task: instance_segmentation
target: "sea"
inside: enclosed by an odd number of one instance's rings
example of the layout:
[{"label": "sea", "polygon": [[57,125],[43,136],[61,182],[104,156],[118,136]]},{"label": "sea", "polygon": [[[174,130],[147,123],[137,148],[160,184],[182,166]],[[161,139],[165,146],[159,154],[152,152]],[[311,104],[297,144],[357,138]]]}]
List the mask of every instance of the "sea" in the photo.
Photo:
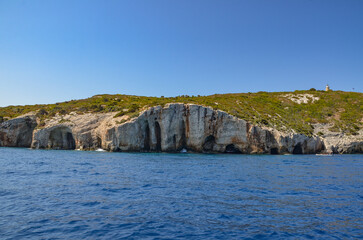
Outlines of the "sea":
[{"label": "sea", "polygon": [[115,153],[90,151],[36,150],[17,148],[0,148],[0,239],[363,239],[363,155],[340,155],[326,156],[304,155],[268,155],[165,153]]}]

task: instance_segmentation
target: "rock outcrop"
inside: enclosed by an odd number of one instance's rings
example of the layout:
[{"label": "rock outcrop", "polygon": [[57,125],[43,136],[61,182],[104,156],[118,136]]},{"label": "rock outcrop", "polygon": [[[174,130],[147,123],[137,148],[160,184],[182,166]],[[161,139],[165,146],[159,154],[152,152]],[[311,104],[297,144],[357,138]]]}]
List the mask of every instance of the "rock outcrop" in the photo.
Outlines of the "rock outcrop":
[{"label": "rock outcrop", "polygon": [[[329,140],[318,137],[309,137],[301,134],[287,133],[254,125],[223,112],[207,107],[191,104],[168,104],[164,107],[159,106],[150,108],[142,112],[137,118],[129,119],[125,116],[120,118],[114,118],[115,113],[99,114],[85,114],[81,115],[73,114],[65,116],[57,116],[46,121],[45,126],[34,130],[35,124],[34,118],[30,118],[32,123],[29,128],[24,128],[24,118],[15,119],[2,123],[0,129],[0,146],[30,146],[34,148],[73,149],[90,150],[100,148],[110,151],[163,152],[178,152],[184,149],[194,152],[245,153],[278,154],[311,154],[325,152],[327,144],[331,149]],[[362,152],[362,140],[347,145],[347,149],[354,149],[349,152]],[[10,125],[14,126],[6,131],[1,130]],[[22,134],[27,136],[26,141],[21,138]]]},{"label": "rock outcrop", "polygon": [[270,153],[274,154],[289,153],[299,153],[299,154],[319,152],[323,150],[323,142],[317,137],[310,138],[304,135],[290,134],[284,134],[275,130],[263,129],[259,127],[251,125],[245,121],[232,116],[224,112],[214,110],[210,108],[191,104],[170,104],[163,107],[157,107],[151,108],[145,111],[137,118],[124,124],[107,129],[102,137],[102,148],[112,151],[153,151],[176,152],[185,149],[195,152],[222,152],[245,153]]},{"label": "rock outcrop", "polygon": [[49,149],[73,149],[90,150],[102,147],[101,146],[101,137],[102,133],[99,131],[105,131],[106,128],[116,124],[114,117],[113,119],[114,113],[109,113],[105,114],[84,114],[80,115],[76,114],[72,114],[64,116],[57,116],[47,121],[44,127],[34,130],[33,139],[31,146],[32,148]]},{"label": "rock outcrop", "polygon": [[328,135],[323,137],[323,140],[325,144],[327,153],[342,154],[346,154],[363,153],[363,141],[362,137],[359,137],[363,135],[362,134],[361,132],[360,136],[348,136],[341,134]]},{"label": "rock outcrop", "polygon": [[324,143],[326,149],[325,152],[327,153],[342,154],[346,154],[363,153],[363,128],[356,134],[352,134],[348,135],[341,133],[337,132],[333,132],[329,130],[333,125],[329,124],[314,124],[314,131],[317,135],[317,133],[325,133],[320,137]]},{"label": "rock outcrop", "polygon": [[15,147],[31,147],[33,132],[37,124],[35,117],[24,116],[26,117],[22,117],[6,121],[0,124],[0,146]]}]

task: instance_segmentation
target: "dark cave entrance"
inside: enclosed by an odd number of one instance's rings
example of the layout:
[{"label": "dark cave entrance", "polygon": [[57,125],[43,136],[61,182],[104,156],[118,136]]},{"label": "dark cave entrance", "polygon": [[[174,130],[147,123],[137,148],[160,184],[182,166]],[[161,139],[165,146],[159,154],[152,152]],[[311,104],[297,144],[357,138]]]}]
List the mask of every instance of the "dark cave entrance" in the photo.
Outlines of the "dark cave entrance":
[{"label": "dark cave entrance", "polygon": [[54,149],[75,149],[76,146],[75,141],[70,129],[66,127],[59,127],[61,128],[56,128],[51,131],[49,137],[49,142],[48,147]]},{"label": "dark cave entrance", "polygon": [[236,148],[234,144],[230,144],[226,146],[225,153],[233,153],[238,154],[236,153],[241,153],[241,151],[237,148]]},{"label": "dark cave entrance", "polygon": [[303,154],[301,144],[299,143],[294,147],[293,152],[293,154]]},{"label": "dark cave entrance", "polygon": [[161,129],[159,124],[156,120],[155,125],[155,134],[157,142],[156,146],[156,150],[157,152],[161,152]]},{"label": "dark cave entrance", "polygon": [[150,129],[148,123],[145,130],[144,145],[144,151],[150,151]]},{"label": "dark cave entrance", "polygon": [[102,139],[99,137],[97,137],[97,146],[98,148],[102,148]]},{"label": "dark cave entrance", "polygon": [[278,155],[279,153],[278,148],[271,148],[270,150],[270,154],[273,155]]},{"label": "dark cave entrance", "polygon": [[[181,137],[178,144],[177,144],[175,148],[176,148],[177,151],[181,151],[183,149],[187,149],[186,129],[184,120],[182,120],[181,125],[182,123]],[[179,148],[176,147],[179,146]]]},{"label": "dark cave entrance", "polygon": [[71,132],[67,132],[66,135],[66,148],[69,149],[75,149],[75,141],[73,137],[73,134]]},{"label": "dark cave entrance", "polygon": [[203,147],[203,151],[209,152],[213,150],[213,147],[215,143],[215,137],[212,135],[211,135],[207,137],[206,138],[202,147]]}]

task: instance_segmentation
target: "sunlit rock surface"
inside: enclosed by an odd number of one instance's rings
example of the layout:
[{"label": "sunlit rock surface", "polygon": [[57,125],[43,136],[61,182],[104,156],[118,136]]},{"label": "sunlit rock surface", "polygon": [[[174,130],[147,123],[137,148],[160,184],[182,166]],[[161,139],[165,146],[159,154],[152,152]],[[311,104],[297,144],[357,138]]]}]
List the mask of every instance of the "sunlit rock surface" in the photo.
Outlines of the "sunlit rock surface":
[{"label": "sunlit rock surface", "polygon": [[310,137],[300,134],[282,132],[277,130],[259,127],[221,111],[215,110],[211,108],[192,104],[168,104],[163,107],[159,106],[150,108],[142,112],[137,118],[129,119],[125,116],[114,118],[115,113],[95,114],[83,114],[79,115],[74,113],[63,116],[57,116],[46,121],[44,126],[36,128],[35,117],[26,117],[10,120],[0,125],[0,146],[10,146],[55,149],[71,149],[92,150],[101,148],[110,151],[163,152],[178,152],[186,150],[190,152],[246,153],[267,154],[312,154],[325,152],[344,153],[356,153],[363,152],[363,143],[360,137],[350,138],[345,136],[344,141],[340,141],[335,137]]}]

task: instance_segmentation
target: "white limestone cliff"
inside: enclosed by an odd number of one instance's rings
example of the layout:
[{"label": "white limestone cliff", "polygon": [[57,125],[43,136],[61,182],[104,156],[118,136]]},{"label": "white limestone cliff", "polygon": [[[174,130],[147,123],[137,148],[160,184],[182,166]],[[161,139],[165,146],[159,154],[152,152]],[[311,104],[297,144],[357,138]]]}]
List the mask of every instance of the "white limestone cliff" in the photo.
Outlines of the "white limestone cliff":
[{"label": "white limestone cliff", "polygon": [[[71,114],[64,116],[57,116],[46,121],[44,126],[36,128],[36,122],[35,117],[26,117],[9,120],[0,125],[0,146],[13,146],[52,149],[72,149],[91,150],[101,148],[110,151],[164,152],[178,152],[184,149],[193,152],[200,152],[281,154],[289,153],[296,154],[313,154],[322,152],[349,153],[362,152],[363,146],[363,141],[355,140],[350,143],[348,139],[344,145],[334,145],[334,139],[327,139],[316,136],[310,137],[300,134],[288,133],[253,125],[243,120],[230,115],[222,111],[215,110],[211,108],[193,104],[168,104],[163,107],[159,106],[150,108],[142,112],[137,118],[129,119],[125,117],[114,118],[115,113],[97,114]],[[25,140],[17,140],[24,134]],[[23,126],[29,126],[26,130]]]}]

